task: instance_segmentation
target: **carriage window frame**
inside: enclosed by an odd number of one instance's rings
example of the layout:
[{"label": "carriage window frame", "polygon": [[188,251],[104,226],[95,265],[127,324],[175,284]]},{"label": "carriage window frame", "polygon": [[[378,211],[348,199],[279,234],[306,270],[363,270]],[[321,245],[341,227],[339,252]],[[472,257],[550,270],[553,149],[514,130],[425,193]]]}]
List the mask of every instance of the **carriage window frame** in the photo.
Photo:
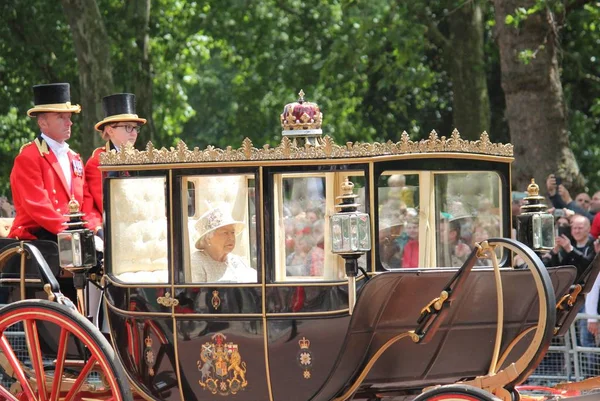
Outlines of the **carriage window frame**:
[{"label": "carriage window frame", "polygon": [[[503,212],[503,204],[504,190],[502,176],[498,171],[491,170],[407,170],[390,169],[382,171],[376,178],[378,181],[381,177],[390,176],[395,174],[414,175],[418,175],[419,179],[419,227],[423,227],[419,229],[419,264],[420,268],[442,268],[450,266],[437,266],[437,231],[439,228],[439,219],[436,215],[436,202],[438,201],[435,186],[436,176],[455,174],[481,174],[486,173],[495,175],[498,181],[496,197],[499,237],[504,237],[506,228],[502,220]],[[377,259],[376,264],[381,267],[384,271],[396,271],[403,268],[389,268],[382,263],[381,258],[380,249],[377,249]],[[381,231],[381,216],[379,210],[376,212],[379,231]],[[506,263],[505,255],[498,254],[498,258],[504,258],[499,262],[502,264]],[[381,208],[381,199],[378,199],[376,209]],[[376,190],[379,191],[380,187],[376,184]]]},{"label": "carriage window frame", "polygon": [[[417,217],[419,221],[419,227],[425,227],[425,229],[419,229],[419,234],[418,238],[419,244],[419,256],[418,263],[419,267],[428,266],[426,262],[428,259],[426,255],[428,236],[428,228],[429,222],[427,217],[429,214],[429,205],[421,200],[427,199],[428,193],[426,189],[430,182],[430,171],[414,170],[384,170],[377,178],[378,182],[383,177],[390,177],[394,175],[415,176],[418,178],[418,189],[417,193],[420,204],[412,206],[417,208]],[[377,183],[376,188],[378,196],[378,201],[376,207],[378,209],[377,216],[379,230],[373,241],[374,244],[378,244],[377,254],[378,258],[377,264],[387,271],[395,271],[404,268],[400,267],[396,268],[390,267],[383,263],[381,259],[381,245],[379,241],[379,233],[387,227],[382,227],[381,200],[381,189],[384,187]],[[388,185],[384,188],[390,188]]]},{"label": "carriage window frame", "polygon": [[[505,231],[506,228],[503,223],[503,213],[504,213],[502,200],[505,195],[503,191],[502,178],[498,171],[488,170],[456,170],[454,171],[435,171],[432,175],[432,195],[430,199],[433,212],[432,215],[433,221],[433,225],[436,229],[433,233],[432,244],[431,265],[438,268],[451,267],[461,267],[459,266],[446,266],[442,265],[438,266],[438,257],[437,253],[439,249],[438,238],[438,231],[440,227],[440,221],[443,217],[438,212],[438,202],[440,200],[436,193],[436,177],[445,175],[448,176],[461,174],[466,176],[476,174],[482,174],[495,175],[497,184],[495,187],[490,187],[491,195],[495,197],[495,207],[498,213],[485,215],[487,218],[496,217],[497,229],[497,235],[492,235],[487,238],[500,237],[505,237],[507,233]],[[491,259],[478,259],[475,266],[487,267],[492,266]],[[502,254],[503,249],[497,247],[496,252],[498,259],[503,259],[500,263],[502,265],[506,263],[505,255]],[[455,215],[450,217],[454,219],[460,215],[460,212],[452,210]],[[477,219],[471,211],[471,219],[473,224]],[[472,243],[469,244],[472,252]],[[473,181],[481,182],[479,179]],[[470,205],[472,210],[474,205]],[[489,184],[493,184],[490,180]]]},{"label": "carriage window frame", "polygon": [[[245,284],[255,285],[260,283],[261,269],[259,262],[259,228],[257,212],[256,197],[258,179],[255,171],[233,171],[226,173],[210,173],[195,171],[187,171],[177,176],[180,181],[179,194],[181,204],[179,208],[180,212],[178,218],[181,223],[181,249],[183,258],[179,283],[186,285]],[[246,266],[255,270],[256,278],[252,281],[194,281],[192,271],[192,255],[195,249],[196,224],[205,212],[216,206],[225,207],[235,220],[243,222],[242,231],[236,237],[236,248],[230,253],[239,256]],[[228,179],[239,181],[238,193],[235,195],[236,201],[226,206],[228,202],[218,199],[221,188],[228,188],[230,186],[221,184]],[[222,186],[212,191],[201,184],[211,179],[213,184]],[[189,204],[190,200],[194,202],[193,208]],[[193,187],[194,194],[189,193]],[[201,196],[206,192],[207,196]]]},{"label": "carriage window frame", "polygon": [[[171,223],[168,217],[168,180],[166,175],[144,174],[133,176],[128,174],[116,177],[109,177],[105,180],[104,187],[105,218],[110,221],[104,223],[107,229],[105,233],[107,246],[105,247],[106,273],[118,281],[130,285],[167,284],[171,283],[171,249],[169,233],[169,227]],[[123,212],[118,211],[117,208],[127,206],[134,206],[135,201],[140,199],[140,192],[133,193],[129,200],[121,198],[115,199],[120,190],[131,187],[134,180],[157,181],[156,190],[151,192],[161,198],[163,202],[159,202],[151,208],[157,218],[161,213],[156,213],[158,204],[162,205],[162,215],[164,233],[157,234],[157,224],[153,219],[152,229],[140,231],[143,235],[136,229],[136,235],[123,235],[123,229],[132,227],[122,226],[128,220],[122,218]],[[152,241],[160,241],[164,244],[164,248],[153,246],[151,252],[150,260],[149,269],[139,268],[139,262],[129,264],[137,266],[131,269],[127,268],[123,272],[124,260],[118,247],[122,247],[127,244],[126,239],[142,239],[148,235],[152,237]],[[136,208],[132,207],[127,215],[134,217],[130,224],[141,224],[148,221],[148,219],[135,219],[136,213],[143,212],[144,216],[150,215],[148,202],[142,202]],[[131,250],[136,248],[132,245],[126,254],[131,255]],[[149,184],[142,186],[148,191]],[[124,188],[117,188],[120,184]],[[127,276],[123,273],[132,273]],[[157,252],[163,253],[157,256]]]},{"label": "carriage window frame", "polygon": [[[277,172],[272,175],[273,214],[274,218],[274,250],[273,254],[274,262],[274,281],[279,283],[286,282],[335,282],[347,280],[343,258],[331,252],[330,225],[330,216],[335,213],[336,197],[340,195],[341,183],[348,177],[360,177],[364,180],[363,185],[363,198],[359,207],[360,211],[365,211],[368,197],[368,177],[363,170],[331,170],[333,171],[289,172]],[[285,228],[286,220],[284,216],[284,179],[304,179],[307,178],[320,178],[325,180],[324,191],[323,232],[324,239],[323,248],[323,275],[298,275],[288,274],[286,259],[289,255],[286,251],[286,232]],[[368,264],[365,254],[358,262],[364,267]]]}]

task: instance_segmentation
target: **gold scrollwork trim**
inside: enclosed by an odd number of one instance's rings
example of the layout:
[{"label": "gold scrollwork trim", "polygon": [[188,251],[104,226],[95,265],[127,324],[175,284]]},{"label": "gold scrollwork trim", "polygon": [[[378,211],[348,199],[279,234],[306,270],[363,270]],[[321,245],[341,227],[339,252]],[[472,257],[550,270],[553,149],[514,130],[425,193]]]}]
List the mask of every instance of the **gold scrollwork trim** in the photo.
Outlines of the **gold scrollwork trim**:
[{"label": "gold scrollwork trim", "polygon": [[172,298],[170,292],[166,292],[163,296],[157,298],[157,303],[163,306],[168,307],[174,307],[179,305],[179,300],[175,298]]},{"label": "gold scrollwork trim", "polygon": [[187,162],[191,163],[208,162],[240,162],[274,160],[329,159],[427,153],[467,153],[513,157],[513,144],[492,143],[487,132],[483,132],[478,141],[470,141],[461,138],[456,128],[448,139],[444,136],[439,137],[436,131],[432,131],[427,139],[412,141],[406,131],[402,133],[400,141],[395,143],[391,141],[383,143],[357,143],[348,142],[343,145],[337,145],[331,137],[325,135],[321,141],[321,146],[315,146],[308,144],[304,146],[297,146],[296,141],[284,136],[277,147],[271,147],[267,144],[260,149],[254,147],[252,141],[248,138],[244,139],[240,148],[234,150],[230,145],[225,149],[220,149],[210,145],[203,151],[196,147],[192,150],[181,140],[176,147],[156,149],[153,144],[149,141],[144,151],[138,151],[130,144],[126,145],[119,153],[114,150],[100,154],[101,165],[167,164]]}]

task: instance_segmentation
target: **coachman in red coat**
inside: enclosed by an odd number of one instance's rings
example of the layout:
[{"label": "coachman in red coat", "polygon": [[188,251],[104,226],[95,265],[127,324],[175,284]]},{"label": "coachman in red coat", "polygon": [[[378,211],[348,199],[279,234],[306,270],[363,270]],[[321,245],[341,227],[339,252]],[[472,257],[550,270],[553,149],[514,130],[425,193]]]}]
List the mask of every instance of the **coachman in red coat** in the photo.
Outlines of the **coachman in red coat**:
[{"label": "coachman in red coat", "polygon": [[102,99],[104,119],[95,125],[95,129],[101,133],[103,140],[107,141],[106,146],[95,149],[85,166],[86,188],[84,206],[83,210],[91,221],[101,224],[103,220],[103,177],[99,168],[101,154],[114,149],[118,151],[127,143],[135,144],[141,125],[146,124],[146,119],[139,117],[136,113],[135,95],[128,93],[120,93],[107,96]]},{"label": "coachman in red coat", "polygon": [[71,114],[80,112],[80,106],[70,104],[70,88],[68,83],[56,83],[58,84],[36,85],[33,89],[35,106],[28,111],[28,116],[36,118],[41,134],[33,141],[23,146],[14,163],[10,178],[11,187],[16,215],[8,237],[26,240],[39,239],[56,240],[56,235],[67,227],[63,224],[69,219],[64,216],[68,211],[68,202],[73,198],[83,205],[84,201],[84,186],[85,180],[83,164],[80,156],[69,148],[66,142],[71,136]]}]

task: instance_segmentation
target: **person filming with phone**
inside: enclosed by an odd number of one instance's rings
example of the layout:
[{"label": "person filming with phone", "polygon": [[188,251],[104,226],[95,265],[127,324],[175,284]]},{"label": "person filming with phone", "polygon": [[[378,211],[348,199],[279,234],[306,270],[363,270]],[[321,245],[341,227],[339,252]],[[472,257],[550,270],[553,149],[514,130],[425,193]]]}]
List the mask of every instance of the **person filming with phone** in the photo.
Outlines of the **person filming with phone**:
[{"label": "person filming with phone", "polygon": [[[590,209],[583,207],[579,200],[573,200],[569,191],[562,178],[556,174],[550,174],[546,180],[546,190],[553,207],[557,210],[564,209],[569,209],[575,213],[587,217],[591,224],[594,218],[594,215]],[[585,193],[577,194],[577,198],[585,198],[585,196],[590,197]]]},{"label": "person filming with phone", "polygon": [[577,269],[577,273],[578,277],[586,270],[596,253],[594,246],[594,240],[590,235],[590,223],[588,219],[582,215],[574,214],[570,220],[570,225],[567,224],[569,220],[564,217],[557,218],[557,234],[555,238],[555,247],[547,254],[543,258],[544,263],[547,267],[565,265],[574,265]]},{"label": "person filming with phone", "polygon": [[[569,227],[569,220],[565,217],[558,217],[556,220],[556,226],[557,230],[555,238],[555,246],[551,251],[542,257],[543,262],[547,267],[565,265],[574,265],[577,269],[577,276],[576,283],[590,264],[598,249],[596,243],[590,235],[590,221],[586,217],[576,214],[571,217]],[[584,319],[578,321],[579,333],[579,345],[586,347],[596,347],[593,333],[589,330],[587,321]],[[587,376],[591,375],[593,367],[597,364],[596,356],[590,353],[583,353],[582,358],[582,373]],[[588,313],[586,306],[579,311]]]}]

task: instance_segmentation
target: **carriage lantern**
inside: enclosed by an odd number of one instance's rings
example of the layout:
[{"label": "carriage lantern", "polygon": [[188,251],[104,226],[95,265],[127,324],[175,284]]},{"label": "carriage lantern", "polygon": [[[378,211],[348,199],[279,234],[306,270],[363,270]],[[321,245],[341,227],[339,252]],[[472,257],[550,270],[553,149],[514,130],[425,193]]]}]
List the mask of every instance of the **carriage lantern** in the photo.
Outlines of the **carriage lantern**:
[{"label": "carriage lantern", "polygon": [[331,216],[330,224],[332,240],[332,252],[341,256],[345,261],[345,268],[348,279],[349,303],[349,307],[350,313],[352,313],[356,298],[356,294],[355,279],[358,274],[358,258],[367,252],[371,250],[370,219],[368,214],[357,211],[359,204],[354,202],[358,196],[353,193],[354,184],[346,178],[342,185],[342,195],[335,199],[340,203],[335,206],[339,211]]},{"label": "carriage lantern", "polygon": [[528,196],[525,198],[526,204],[521,207],[521,215],[517,216],[517,239],[528,246],[536,252],[542,252],[550,250],[554,247],[554,215],[547,213],[547,206],[541,202],[545,198],[539,195],[539,188],[533,178],[527,189]]},{"label": "carriage lantern", "polygon": [[62,232],[58,234],[58,241],[60,266],[66,270],[73,272],[77,272],[84,271],[96,265],[96,253],[93,232],[85,227],[85,223],[81,218],[85,215],[79,211],[79,204],[73,197],[69,203],[69,214],[65,215],[70,220],[65,223],[68,227]]}]

